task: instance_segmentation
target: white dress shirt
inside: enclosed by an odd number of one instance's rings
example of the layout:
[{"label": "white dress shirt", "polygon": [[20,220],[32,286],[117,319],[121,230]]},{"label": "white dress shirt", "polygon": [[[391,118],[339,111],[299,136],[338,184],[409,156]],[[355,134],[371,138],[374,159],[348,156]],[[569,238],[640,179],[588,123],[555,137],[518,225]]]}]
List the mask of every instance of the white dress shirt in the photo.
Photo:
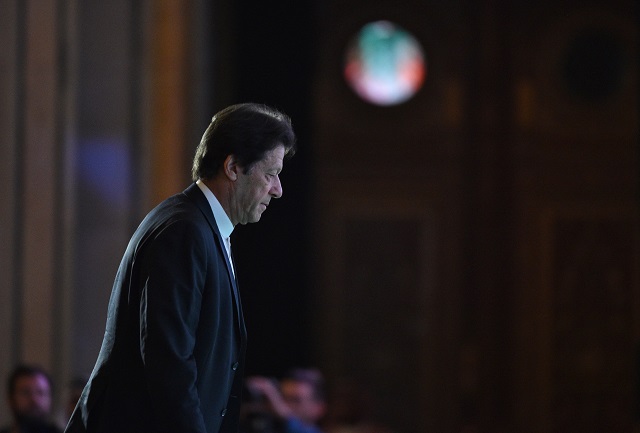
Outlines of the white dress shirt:
[{"label": "white dress shirt", "polygon": [[234,226],[218,200],[209,188],[199,179],[196,184],[204,194],[212,210],[220,234],[224,241],[225,247],[230,265],[235,278],[235,271],[233,266],[233,262],[231,258],[231,253],[230,236],[234,229]]}]

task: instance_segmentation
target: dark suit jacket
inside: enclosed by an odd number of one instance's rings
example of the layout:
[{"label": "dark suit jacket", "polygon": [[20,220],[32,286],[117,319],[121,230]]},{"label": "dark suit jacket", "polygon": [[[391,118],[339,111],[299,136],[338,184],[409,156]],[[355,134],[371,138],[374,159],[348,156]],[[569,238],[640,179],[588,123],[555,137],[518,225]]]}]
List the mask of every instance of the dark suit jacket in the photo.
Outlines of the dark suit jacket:
[{"label": "dark suit jacket", "polygon": [[132,237],[117,272],[109,304],[105,335],[94,370],[66,429],[65,433],[212,433],[237,431],[246,339],[246,334],[238,291],[210,205],[197,185],[193,184],[182,193],[167,199],[148,214]]}]

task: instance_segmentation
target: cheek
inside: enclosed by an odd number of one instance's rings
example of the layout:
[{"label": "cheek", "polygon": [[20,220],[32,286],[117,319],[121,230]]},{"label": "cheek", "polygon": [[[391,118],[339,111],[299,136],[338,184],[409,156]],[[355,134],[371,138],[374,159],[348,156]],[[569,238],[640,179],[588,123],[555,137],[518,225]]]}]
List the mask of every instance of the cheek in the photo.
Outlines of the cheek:
[{"label": "cheek", "polygon": [[269,192],[269,185],[265,183],[261,183],[263,184],[258,185],[253,189],[251,197],[253,202],[257,204],[261,203],[264,199],[264,198],[268,196]]}]

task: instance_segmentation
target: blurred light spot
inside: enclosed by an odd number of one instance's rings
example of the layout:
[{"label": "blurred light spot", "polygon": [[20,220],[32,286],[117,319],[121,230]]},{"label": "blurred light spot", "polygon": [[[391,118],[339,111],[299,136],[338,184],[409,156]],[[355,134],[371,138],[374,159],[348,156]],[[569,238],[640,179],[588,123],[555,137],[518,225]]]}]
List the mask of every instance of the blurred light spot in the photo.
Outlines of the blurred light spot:
[{"label": "blurred light spot", "polygon": [[399,104],[411,98],[421,88],[426,76],[426,61],[420,44],[411,34],[395,24],[388,21],[375,21],[364,26],[349,44],[347,48],[344,72],[347,81],[351,87],[362,99],[373,104],[385,106]]},{"label": "blurred light spot", "polygon": [[80,181],[85,183],[86,187],[98,192],[109,204],[117,206],[126,206],[128,202],[130,186],[130,157],[126,140],[100,138],[96,139],[86,140],[79,146],[79,165]]}]

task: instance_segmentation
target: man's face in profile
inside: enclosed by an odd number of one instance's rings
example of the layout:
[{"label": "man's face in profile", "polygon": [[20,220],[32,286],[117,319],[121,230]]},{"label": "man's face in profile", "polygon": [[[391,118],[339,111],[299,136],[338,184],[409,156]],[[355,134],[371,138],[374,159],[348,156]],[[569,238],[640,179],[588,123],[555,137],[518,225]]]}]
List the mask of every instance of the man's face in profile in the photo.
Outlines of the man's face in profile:
[{"label": "man's face in profile", "polygon": [[248,171],[240,170],[237,179],[234,183],[234,190],[230,218],[234,225],[252,223],[259,221],[263,213],[273,198],[279,198],[282,194],[282,187],[279,176],[282,169],[285,152],[284,146],[280,145],[274,149],[265,153],[264,159],[257,161]]}]

